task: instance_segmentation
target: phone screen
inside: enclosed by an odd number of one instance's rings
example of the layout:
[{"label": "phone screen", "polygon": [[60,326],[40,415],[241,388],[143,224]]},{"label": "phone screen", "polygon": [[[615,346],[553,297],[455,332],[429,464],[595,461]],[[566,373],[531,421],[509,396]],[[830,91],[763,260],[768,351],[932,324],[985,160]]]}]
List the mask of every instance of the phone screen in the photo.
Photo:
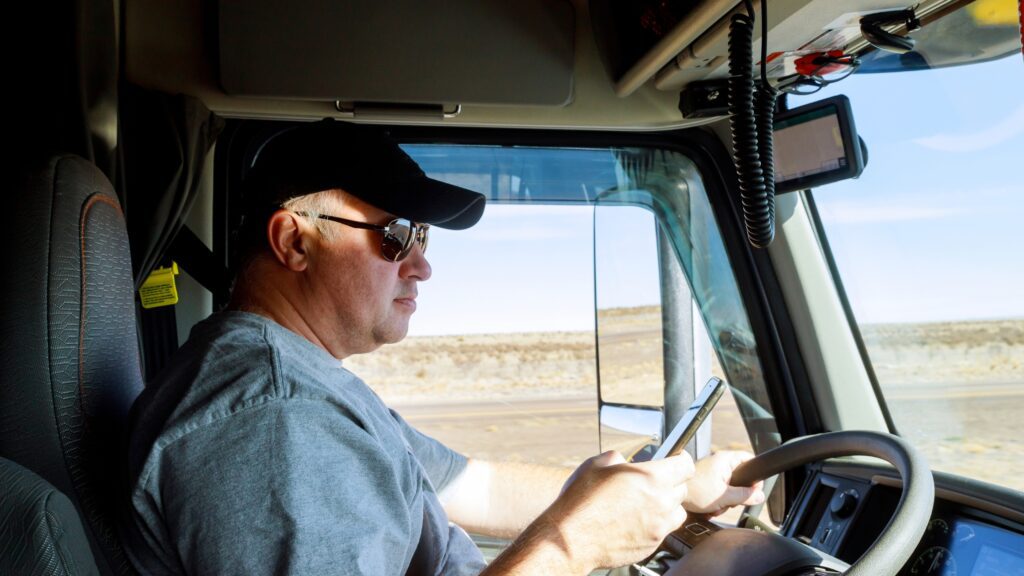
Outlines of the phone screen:
[{"label": "phone screen", "polygon": [[724,381],[713,376],[701,391],[672,431],[666,438],[654,455],[651,460],[656,460],[680,453],[691,439],[720,399],[726,387]]}]

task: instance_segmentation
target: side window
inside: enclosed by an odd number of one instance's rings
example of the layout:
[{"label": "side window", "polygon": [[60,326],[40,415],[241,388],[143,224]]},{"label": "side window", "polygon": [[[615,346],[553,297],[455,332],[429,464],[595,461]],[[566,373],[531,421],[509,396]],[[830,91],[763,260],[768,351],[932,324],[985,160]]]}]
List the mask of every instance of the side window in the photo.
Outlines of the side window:
[{"label": "side window", "polygon": [[[647,446],[649,452],[656,447],[649,431],[628,422],[617,426],[619,418],[643,418],[646,411],[653,409],[659,412],[658,439],[668,433],[679,411],[672,407],[686,408],[695,392],[712,376],[725,377],[685,277],[657,216],[649,206],[604,204],[598,203],[594,218],[594,241],[596,316],[601,406],[618,408],[614,410],[605,409],[601,422],[601,450],[615,449],[629,455]],[[732,394],[727,392],[691,447],[694,456],[701,457],[720,449],[752,450]]]},{"label": "side window", "polygon": [[[466,232],[433,229],[428,256],[434,276],[420,286],[419,304],[407,340],[345,362],[417,428],[471,457],[575,466],[604,447],[628,452],[655,440],[688,404],[695,390],[713,373],[724,377],[734,390],[721,401],[703,435],[703,450],[749,448],[748,430],[758,451],[778,442],[752,337],[735,281],[695,165],[679,153],[643,149],[561,149],[416,144],[405,148],[431,176],[486,193],[490,202],[481,223]],[[609,444],[598,419],[598,380],[603,400],[648,408],[664,418],[658,433],[629,438],[630,447]]]},{"label": "side window", "polygon": [[[716,301],[706,297],[717,290],[713,283],[731,280],[720,273],[726,260],[711,257],[720,241],[701,189],[686,180],[696,173],[679,169],[693,165],[680,156],[660,152],[626,149],[616,153],[625,166],[648,166],[642,173],[629,174],[629,168],[621,170],[619,185],[597,196],[595,212],[595,262],[602,449],[616,449],[631,454],[645,447],[648,456],[712,375],[729,380],[711,339],[694,291],[697,287],[710,307],[717,307],[712,324],[726,327],[724,320],[735,317],[735,311],[724,312],[723,302],[739,302],[735,292]],[[721,449],[753,450],[733,393],[727,392],[688,448],[697,458]],[[733,374],[742,375],[752,370],[759,375],[759,367],[748,357],[733,363]],[[730,322],[749,336],[749,328],[743,316]],[[652,429],[651,408],[659,409],[661,422]],[[731,341],[730,331],[719,329],[717,335]],[[778,441],[771,433],[766,441]],[[759,382],[753,389],[761,391]]]}]

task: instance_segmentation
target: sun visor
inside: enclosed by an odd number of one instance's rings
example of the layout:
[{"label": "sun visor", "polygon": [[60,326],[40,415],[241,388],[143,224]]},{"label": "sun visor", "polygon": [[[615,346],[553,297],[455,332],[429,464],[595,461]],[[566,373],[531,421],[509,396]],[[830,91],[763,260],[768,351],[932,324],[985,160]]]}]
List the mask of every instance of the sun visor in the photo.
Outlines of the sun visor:
[{"label": "sun visor", "polygon": [[568,0],[421,0],[406,3],[387,0],[294,0],[286,3],[278,0],[219,0],[218,8],[220,81],[225,92],[235,96],[351,102],[460,105],[464,104],[565,106],[572,99],[574,52],[575,10]]}]

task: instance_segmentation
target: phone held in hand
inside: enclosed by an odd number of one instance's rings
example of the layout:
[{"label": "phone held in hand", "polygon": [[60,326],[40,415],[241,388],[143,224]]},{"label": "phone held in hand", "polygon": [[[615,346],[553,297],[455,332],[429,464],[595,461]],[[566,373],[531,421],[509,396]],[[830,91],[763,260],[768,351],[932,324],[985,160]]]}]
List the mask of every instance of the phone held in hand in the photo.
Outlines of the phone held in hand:
[{"label": "phone held in hand", "polygon": [[666,437],[659,448],[651,459],[656,460],[676,455],[683,451],[724,393],[726,386],[725,381],[712,376],[671,432]]}]

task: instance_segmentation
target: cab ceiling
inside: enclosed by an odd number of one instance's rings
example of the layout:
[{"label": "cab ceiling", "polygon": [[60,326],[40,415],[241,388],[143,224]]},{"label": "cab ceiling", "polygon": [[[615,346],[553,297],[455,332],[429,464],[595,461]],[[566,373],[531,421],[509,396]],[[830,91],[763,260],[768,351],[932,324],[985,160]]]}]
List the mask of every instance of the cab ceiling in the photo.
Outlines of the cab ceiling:
[{"label": "cab ceiling", "polygon": [[[371,122],[481,126],[647,130],[682,127],[708,121],[684,119],[678,109],[678,89],[693,80],[725,76],[723,23],[736,5],[732,0],[694,0],[679,23],[631,68],[614,79],[606,67],[610,24],[597,22],[602,37],[596,40],[588,0],[565,0],[351,0],[343,3],[320,0],[273,1],[129,0],[125,5],[125,74],[130,82],[162,91],[195,95],[214,111],[226,117],[298,119],[330,116]],[[791,50],[821,33],[838,14],[900,7],[903,0],[775,0],[769,4],[769,50]],[[595,11],[604,17],[611,2],[594,0]]]}]

